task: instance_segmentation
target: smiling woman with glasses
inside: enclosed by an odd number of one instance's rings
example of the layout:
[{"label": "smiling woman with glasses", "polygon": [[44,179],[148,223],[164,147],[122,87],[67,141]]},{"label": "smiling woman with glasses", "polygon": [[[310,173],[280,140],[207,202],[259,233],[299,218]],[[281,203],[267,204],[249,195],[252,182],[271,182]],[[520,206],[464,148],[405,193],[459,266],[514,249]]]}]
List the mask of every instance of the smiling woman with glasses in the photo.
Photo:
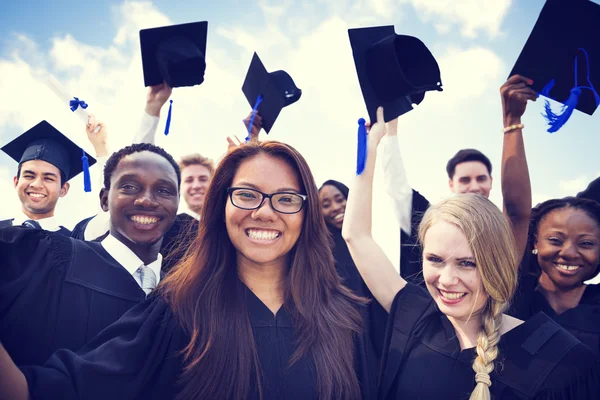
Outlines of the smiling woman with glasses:
[{"label": "smiling woman with glasses", "polygon": [[376,385],[364,348],[361,311],[366,302],[341,284],[332,254],[328,232],[319,206],[317,189],[311,172],[304,158],[291,146],[276,142],[263,142],[243,145],[229,152],[219,164],[209,187],[197,237],[183,261],[162,281],[149,300],[130,311],[121,320],[104,331],[78,353],[63,351],[55,353],[44,367],[23,367],[18,370],[0,345],[0,386],[11,391],[0,393],[0,399],[52,398],[71,399],[167,399],[375,399]]}]

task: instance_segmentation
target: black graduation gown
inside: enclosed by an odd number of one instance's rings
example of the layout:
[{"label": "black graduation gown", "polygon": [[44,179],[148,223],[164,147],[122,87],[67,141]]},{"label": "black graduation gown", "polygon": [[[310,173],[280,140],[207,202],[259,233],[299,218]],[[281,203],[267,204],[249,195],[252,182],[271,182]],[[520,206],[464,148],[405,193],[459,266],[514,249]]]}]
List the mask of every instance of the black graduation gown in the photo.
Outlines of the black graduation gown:
[{"label": "black graduation gown", "polygon": [[333,239],[333,253],[336,264],[336,269],[341,279],[343,284],[356,294],[369,300],[371,302],[362,310],[363,320],[363,327],[362,346],[364,349],[364,360],[372,377],[374,377],[368,381],[373,385],[370,389],[373,399],[376,395],[377,389],[376,385],[379,372],[381,357],[383,350],[383,343],[388,316],[388,314],[385,310],[374,298],[361,276],[350,254],[346,243],[341,234],[341,230],[334,227],[327,226]]},{"label": "black graduation gown", "polygon": [[542,293],[536,290],[539,278],[535,275],[524,275],[519,278],[519,286],[516,294],[513,300],[511,309],[509,313],[517,318],[525,320],[529,318],[540,311],[544,313],[554,320],[592,350],[600,357],[600,285],[587,285],[578,307],[570,309],[559,315],[551,307]]},{"label": "black graduation gown", "polygon": [[[437,308],[430,295],[420,287],[410,283],[397,294],[392,305],[387,329],[380,394],[382,399],[468,399],[475,385],[472,363],[476,356],[475,348],[462,350],[451,322]],[[538,313],[530,319],[502,336],[499,345],[499,358],[491,377],[492,384],[490,388],[492,398],[496,400],[529,399],[598,399],[600,395],[600,365],[592,352],[552,320],[542,313]]]},{"label": "black graduation gown", "polygon": [[43,364],[54,351],[63,348],[77,350],[107,326],[119,319],[130,308],[145,299],[145,294],[133,277],[96,242],[84,242],[40,229],[13,227],[0,230],[0,340],[16,364]]},{"label": "black graduation gown", "polygon": [[[63,226],[59,226],[59,228],[57,231],[53,231],[55,232],[65,236],[70,237],[73,233],[68,229]],[[8,220],[4,220],[0,221],[0,229],[13,226],[13,219],[6,219]]]},{"label": "black graduation gown", "polygon": [[[177,380],[182,370],[182,358],[180,352],[190,340],[174,317],[170,307],[160,295],[152,295],[149,299],[126,313],[121,320],[109,327],[77,353],[62,350],[55,353],[44,366],[21,367],[27,380],[32,400],[52,398],[71,399],[173,399],[180,389]],[[305,357],[288,368],[289,360],[295,349],[296,340],[290,318],[283,306],[275,315],[246,287],[248,309],[261,370],[264,400],[294,399],[305,400],[315,399],[316,393],[315,378],[311,362]],[[358,357],[356,369],[361,385],[368,386],[364,380],[367,374]],[[249,400],[258,399],[258,393],[250,393]]]},{"label": "black graduation gown", "polygon": [[411,234],[407,235],[402,229],[400,233],[400,275],[407,281],[420,284],[423,283],[422,274],[422,258],[418,238],[418,231],[420,223],[424,213],[428,209],[430,204],[428,200],[418,192],[413,189],[412,194],[411,219]]},{"label": "black graduation gown", "polygon": [[[161,270],[166,273],[180,261],[188,247],[196,236],[198,229],[199,222],[194,218],[187,214],[183,213],[177,215],[172,226],[163,237],[163,241],[161,245],[160,252],[164,258],[161,266]],[[71,237],[82,240],[85,240],[84,232],[88,224],[94,217],[92,216],[81,221],[75,226]]]}]

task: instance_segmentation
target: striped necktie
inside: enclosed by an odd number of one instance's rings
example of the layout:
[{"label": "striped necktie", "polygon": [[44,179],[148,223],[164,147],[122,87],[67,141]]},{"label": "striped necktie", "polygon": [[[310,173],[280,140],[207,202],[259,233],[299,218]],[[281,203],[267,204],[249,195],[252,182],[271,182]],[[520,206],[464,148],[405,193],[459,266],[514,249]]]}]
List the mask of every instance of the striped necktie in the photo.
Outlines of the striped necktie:
[{"label": "striped necktie", "polygon": [[157,282],[156,281],[156,276],[152,269],[146,266],[141,266],[138,270],[141,282],[141,287],[144,292],[148,295],[156,286]]}]

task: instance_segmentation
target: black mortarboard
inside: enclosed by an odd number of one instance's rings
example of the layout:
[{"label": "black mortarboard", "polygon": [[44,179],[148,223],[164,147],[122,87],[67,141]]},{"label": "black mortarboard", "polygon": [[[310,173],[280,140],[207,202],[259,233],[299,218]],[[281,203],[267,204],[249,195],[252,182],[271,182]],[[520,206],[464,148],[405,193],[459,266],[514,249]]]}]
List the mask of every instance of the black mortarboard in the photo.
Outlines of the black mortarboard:
[{"label": "black mortarboard", "polygon": [[[262,118],[262,126],[265,131],[269,133],[282,108],[294,103],[301,97],[302,91],[297,87],[288,73],[282,70],[272,72],[268,72],[264,66],[256,53],[254,53],[244,82],[242,88],[244,94],[254,112],[258,112]],[[252,120],[248,128],[251,129],[252,125]]]},{"label": "black mortarboard", "polygon": [[208,23],[205,21],[140,30],[140,42],[145,86],[153,86],[166,82],[171,88],[198,85],[204,81],[207,30]]},{"label": "black mortarboard", "polygon": [[564,124],[574,108],[592,116],[600,100],[593,86],[600,86],[600,42],[597,35],[597,25],[600,21],[600,5],[587,0],[547,0],[528,39],[509,76],[518,74],[533,80],[532,88],[541,94],[565,105],[561,115],[555,115],[551,110],[549,104],[546,105],[546,117],[550,123],[549,132],[555,132]]},{"label": "black mortarboard", "polygon": [[[1,148],[3,151],[20,164],[27,161],[36,160],[40,160],[45,161],[57,167],[62,173],[67,181],[81,173],[86,167],[84,163],[87,162],[87,169],[97,161],[94,158],[85,154],[83,150],[68,138],[46,121],[42,121]],[[81,158],[87,157],[85,161]]]},{"label": "black mortarboard", "polygon": [[600,203],[600,177],[598,177],[589,184],[587,188],[583,191],[578,193],[576,197],[581,198],[585,198],[593,200],[599,203]]},{"label": "black mortarboard", "polygon": [[412,104],[419,104],[423,99],[426,91],[434,90],[441,91],[442,87],[440,72],[438,65],[434,57],[421,40],[414,37],[396,34],[392,25],[376,27],[349,29],[348,32],[358,77],[371,122],[376,123],[376,111],[379,106],[384,107],[384,116],[386,123],[413,109]]}]

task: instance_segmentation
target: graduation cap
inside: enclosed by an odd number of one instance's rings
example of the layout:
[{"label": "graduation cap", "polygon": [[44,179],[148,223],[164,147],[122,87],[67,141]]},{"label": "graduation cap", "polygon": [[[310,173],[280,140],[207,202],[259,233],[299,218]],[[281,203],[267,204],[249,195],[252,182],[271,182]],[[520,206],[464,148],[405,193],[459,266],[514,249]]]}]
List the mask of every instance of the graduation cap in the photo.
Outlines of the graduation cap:
[{"label": "graduation cap", "polygon": [[249,126],[249,132],[251,131],[254,117],[256,112],[260,113],[262,120],[262,126],[265,131],[269,133],[276,119],[283,108],[298,101],[302,93],[301,89],[297,88],[294,82],[288,73],[282,70],[272,72],[268,72],[256,53],[254,53],[243,85],[242,90],[248,102],[253,109],[253,112]]},{"label": "graduation cap", "polygon": [[172,88],[199,85],[204,81],[204,74],[206,66],[205,60],[208,22],[205,21],[139,30],[140,42],[145,86],[153,86],[165,82]]},{"label": "graduation cap", "polygon": [[[140,30],[140,44],[145,86],[155,86],[164,82],[172,88],[200,85],[204,80],[206,65],[205,57],[206,53],[207,32],[208,22],[205,21]],[[164,134],[168,136],[171,120],[173,99],[170,103]]]},{"label": "graduation cap", "polygon": [[600,21],[600,5],[587,0],[547,0],[528,39],[509,76],[519,74],[533,80],[532,88],[547,98],[563,103],[560,113],[554,113],[546,101],[544,115],[549,123],[548,132],[555,132],[563,126],[575,109],[590,115],[594,113],[600,103],[600,97],[594,88],[600,85],[600,43],[597,36],[597,25]]},{"label": "graduation cap", "polygon": [[45,161],[57,167],[64,177],[67,182],[82,172],[84,172],[84,187],[87,192],[91,191],[91,185],[89,173],[89,166],[93,165],[96,161],[93,157],[89,156],[78,146],[63,134],[46,121],[42,121],[1,148],[1,149],[19,164],[33,160],[40,160]]},{"label": "graduation cap", "polygon": [[414,37],[396,34],[393,26],[380,26],[376,27],[349,29],[348,32],[358,78],[371,122],[376,122],[376,111],[379,106],[384,107],[385,121],[388,122],[413,109],[412,104],[421,104],[426,91],[434,90],[441,91],[442,87],[440,72],[437,62],[431,53],[421,40]]}]

